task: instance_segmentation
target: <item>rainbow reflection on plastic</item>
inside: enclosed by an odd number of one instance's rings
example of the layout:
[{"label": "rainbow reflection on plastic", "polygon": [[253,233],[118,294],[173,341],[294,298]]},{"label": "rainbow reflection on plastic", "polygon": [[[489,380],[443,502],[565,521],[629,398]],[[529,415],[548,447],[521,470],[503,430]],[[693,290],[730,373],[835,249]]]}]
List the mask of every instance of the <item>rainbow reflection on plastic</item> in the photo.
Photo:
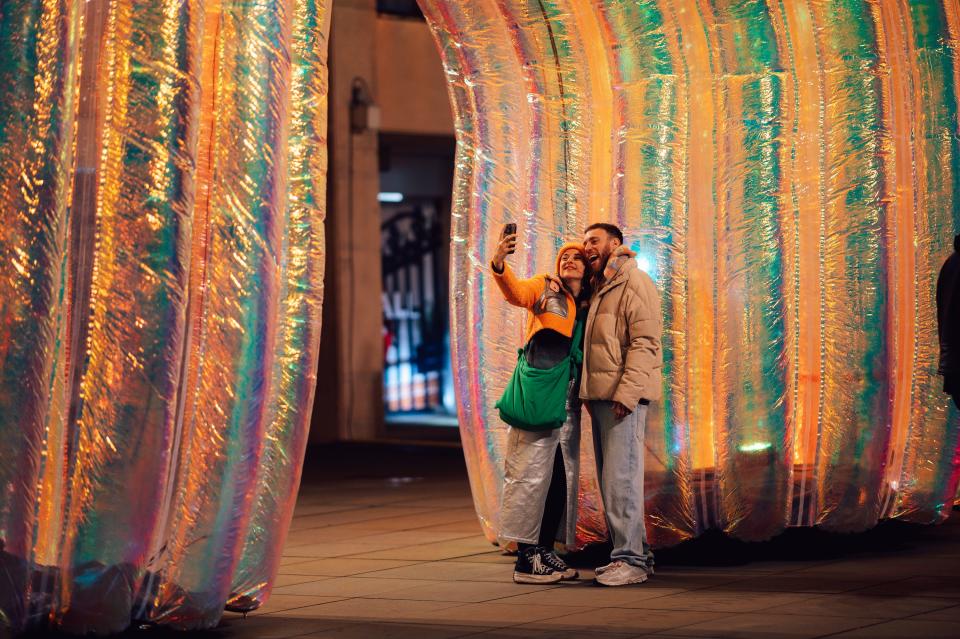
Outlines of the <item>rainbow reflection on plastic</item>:
[{"label": "rainbow reflection on plastic", "polygon": [[120,632],[137,620],[185,629],[214,626],[227,603],[235,609],[254,609],[267,598],[294,507],[313,396],[322,298],[326,148],[326,63],[328,16],[326,0],[263,1],[200,0],[47,0],[6,3],[0,26],[0,83],[0,210],[0,620],[0,631],[49,626],[80,634]]},{"label": "rainbow reflection on plastic", "polygon": [[[788,527],[817,525],[836,531],[862,531],[884,517],[934,523],[946,517],[959,481],[958,417],[936,374],[938,353],[934,296],[937,273],[960,227],[960,148],[958,122],[960,9],[955,1],[893,0],[523,0],[422,1],[437,39],[455,112],[458,142],[453,221],[452,325],[462,436],[477,510],[490,540],[496,537],[506,429],[493,410],[523,337],[524,312],[506,305],[490,280],[487,264],[503,222],[518,222],[522,246],[510,260],[522,275],[548,270],[561,240],[579,237],[587,222],[617,223],[662,292],[665,392],[647,426],[646,493],[649,531],[654,544],[673,544],[715,527],[747,540],[766,539]],[[605,533],[589,446],[584,446],[578,543],[604,538]]]}]

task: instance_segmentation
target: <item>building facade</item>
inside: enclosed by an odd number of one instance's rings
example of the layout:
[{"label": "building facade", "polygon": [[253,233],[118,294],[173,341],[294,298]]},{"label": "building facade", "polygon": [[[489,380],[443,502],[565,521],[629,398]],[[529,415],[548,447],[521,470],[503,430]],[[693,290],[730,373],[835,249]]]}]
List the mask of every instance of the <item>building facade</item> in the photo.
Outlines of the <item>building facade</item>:
[{"label": "building facade", "polygon": [[[440,367],[449,365],[449,354],[437,340],[446,318],[446,280],[449,238],[449,191],[452,180],[453,123],[440,59],[428,27],[411,1],[334,0],[329,56],[328,203],[326,233],[327,254],[323,329],[311,442],[390,439],[404,434],[389,427],[387,416],[405,412],[416,415],[448,414],[454,392]],[[417,265],[415,279],[397,259],[397,253],[409,254],[411,250],[436,251],[424,269]],[[392,230],[395,237],[423,236],[431,241],[418,248],[402,247],[392,254],[384,235]],[[406,229],[398,216],[410,218],[413,210],[426,221],[426,228]],[[428,296],[429,308],[415,302],[412,312],[405,301]]]}]

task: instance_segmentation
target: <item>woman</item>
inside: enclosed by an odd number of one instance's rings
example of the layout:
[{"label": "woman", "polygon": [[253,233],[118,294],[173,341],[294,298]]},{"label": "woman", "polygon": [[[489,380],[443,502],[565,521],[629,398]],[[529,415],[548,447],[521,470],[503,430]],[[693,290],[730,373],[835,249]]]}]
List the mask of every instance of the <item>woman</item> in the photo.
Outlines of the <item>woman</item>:
[{"label": "woman", "polygon": [[[567,419],[561,428],[549,430],[526,430],[510,427],[505,465],[505,479],[501,509],[501,539],[517,542],[519,551],[513,578],[516,583],[543,584],[578,578],[578,572],[565,564],[553,549],[557,535],[569,548],[573,545],[576,526],[579,446],[580,436],[579,365],[577,366],[567,392]],[[581,243],[569,243],[562,246],[557,256],[556,271],[562,286],[543,275],[524,280],[518,280],[504,259],[516,249],[517,236],[513,234],[502,237],[491,264],[494,278],[508,303],[528,309],[526,342],[523,353],[529,366],[540,369],[552,368],[571,355],[572,350],[582,351],[582,331],[575,331],[575,324],[584,322],[589,299],[589,269]],[[574,333],[581,337],[575,349],[571,349]]]}]

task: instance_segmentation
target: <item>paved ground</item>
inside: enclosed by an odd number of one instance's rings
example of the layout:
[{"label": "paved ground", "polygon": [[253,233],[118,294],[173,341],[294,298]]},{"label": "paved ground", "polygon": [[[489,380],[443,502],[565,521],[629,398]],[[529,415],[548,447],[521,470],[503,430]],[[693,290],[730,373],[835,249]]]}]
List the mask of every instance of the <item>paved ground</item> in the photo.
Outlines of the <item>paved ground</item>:
[{"label": "paved ground", "polygon": [[203,637],[440,639],[469,636],[478,638],[639,637],[960,637],[960,512],[942,527],[922,527],[889,523],[861,536],[834,536],[812,531],[791,531],[769,544],[735,544],[716,534],[658,554],[657,575],[644,585],[610,589],[593,586],[591,569],[603,556],[578,556],[584,581],[548,587],[514,585],[510,580],[513,560],[490,546],[480,535],[459,450],[339,446],[312,451],[276,589],[267,606],[247,617],[227,613],[220,628]]}]

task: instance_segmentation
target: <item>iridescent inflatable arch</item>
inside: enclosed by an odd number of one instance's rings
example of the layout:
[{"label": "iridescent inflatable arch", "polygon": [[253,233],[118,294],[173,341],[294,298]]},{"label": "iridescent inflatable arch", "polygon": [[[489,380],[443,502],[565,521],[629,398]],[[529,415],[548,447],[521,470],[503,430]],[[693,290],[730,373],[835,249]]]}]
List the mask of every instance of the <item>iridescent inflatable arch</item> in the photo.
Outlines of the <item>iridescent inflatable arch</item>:
[{"label": "iridescent inflatable arch", "polygon": [[[958,415],[940,391],[934,297],[936,274],[960,228],[960,148],[958,122],[960,10],[955,0],[422,0],[445,66],[458,134],[451,313],[463,440],[475,502],[488,538],[496,539],[505,429],[492,407],[514,363],[524,315],[503,303],[485,270],[502,222],[518,222],[523,245],[513,263],[528,275],[549,268],[561,239],[577,237],[589,221],[618,223],[663,293],[665,393],[647,429],[646,479],[650,534],[655,544],[673,544],[715,527],[746,540],[766,539],[788,527],[817,525],[836,531],[860,531],[887,517],[933,523],[944,518],[956,492],[960,462]],[[584,455],[578,544],[603,539],[605,532],[590,456]]]},{"label": "iridescent inflatable arch", "polygon": [[101,634],[122,631],[135,619],[189,629],[216,625],[228,600],[237,610],[254,608],[268,596],[292,513],[312,406],[322,297],[325,178],[327,8],[325,0],[248,1],[218,0],[43,0],[5,3],[0,13],[0,210],[0,606],[0,634],[35,626]]},{"label": "iridescent inflatable arch", "polygon": [[[960,11],[954,1],[858,0],[421,0],[445,63],[458,130],[452,311],[464,445],[478,511],[489,539],[495,539],[503,429],[490,410],[512,364],[523,316],[500,302],[484,273],[491,242],[503,221],[518,221],[525,241],[517,266],[528,273],[551,263],[553,248],[594,219],[620,223],[664,294],[666,394],[649,426],[647,476],[651,534],[657,544],[675,543],[715,526],[743,539],[764,539],[793,524],[859,531],[883,517],[938,522],[955,494],[958,478],[958,417],[938,392],[933,297],[935,273],[960,225],[957,102]],[[45,625],[82,633],[120,631],[135,619],[194,629],[215,624],[225,603],[238,610],[256,607],[268,595],[292,509],[311,405],[322,293],[327,8],[323,0],[251,3],[227,0],[43,0],[7,4],[0,18],[0,207],[0,442],[0,629]],[[579,544],[604,536],[594,477],[584,472]]]}]

